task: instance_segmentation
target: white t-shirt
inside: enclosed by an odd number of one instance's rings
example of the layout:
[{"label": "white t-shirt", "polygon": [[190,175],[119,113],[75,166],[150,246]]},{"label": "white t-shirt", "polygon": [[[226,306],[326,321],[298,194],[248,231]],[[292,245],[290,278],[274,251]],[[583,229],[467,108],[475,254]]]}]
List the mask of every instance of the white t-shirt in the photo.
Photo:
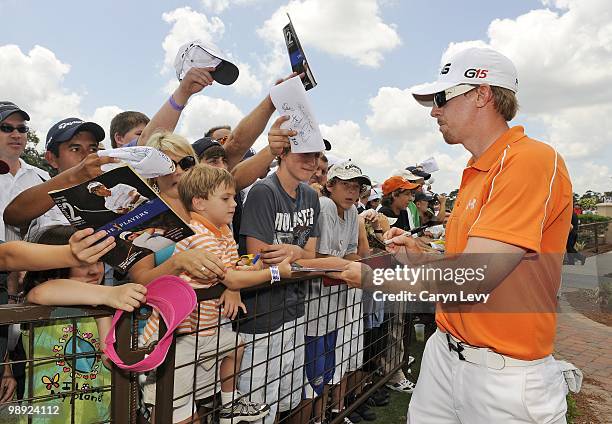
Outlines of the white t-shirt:
[{"label": "white t-shirt", "polygon": [[154,252],[156,252],[164,248],[176,243],[172,240],[162,236],[163,235],[152,234],[145,232],[132,240],[132,244],[136,246],[148,249]]},{"label": "white t-shirt", "polygon": [[[14,176],[10,173],[0,175],[0,217],[3,215],[5,209],[12,200],[18,195],[29,188],[42,183],[50,178],[48,173],[27,163],[19,158],[20,168]],[[0,219],[0,240],[8,241],[21,239],[19,231],[16,227],[10,226],[5,226],[4,220]]]},{"label": "white t-shirt", "polygon": [[[308,286],[308,291],[306,299],[306,312],[308,321],[306,335],[311,336],[321,336],[338,329],[342,328],[345,324],[353,321],[350,310],[353,303],[361,300],[361,289],[350,289],[345,285],[339,285],[327,287],[323,285],[321,278],[315,278]],[[317,253],[338,257],[343,257],[349,254],[357,252],[358,242],[358,217],[357,210],[354,205],[344,212],[344,219],[339,218],[335,203],[329,197],[321,196],[319,200],[320,204],[320,213],[316,224],[319,232],[316,249]],[[355,295],[355,290],[359,290],[359,296]]]},{"label": "white t-shirt", "polygon": [[133,209],[138,205],[148,200],[147,198],[139,195],[134,187],[126,184],[118,184],[109,189],[112,195],[105,197],[105,206],[107,209],[119,214],[125,213],[124,208],[129,211]]}]

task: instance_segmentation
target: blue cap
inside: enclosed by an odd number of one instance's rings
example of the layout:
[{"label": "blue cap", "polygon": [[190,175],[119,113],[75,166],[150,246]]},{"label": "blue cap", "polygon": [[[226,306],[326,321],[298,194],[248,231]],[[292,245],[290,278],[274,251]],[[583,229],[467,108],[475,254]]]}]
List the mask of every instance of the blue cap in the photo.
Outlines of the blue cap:
[{"label": "blue cap", "polygon": [[93,134],[94,138],[99,142],[103,141],[105,137],[105,133],[102,127],[93,122],[88,122],[84,121],[79,118],[68,118],[58,122],[51,127],[47,134],[46,141],[46,150],[50,150],[51,146],[59,144],[68,141],[73,138],[76,133],[79,132],[87,131]]}]

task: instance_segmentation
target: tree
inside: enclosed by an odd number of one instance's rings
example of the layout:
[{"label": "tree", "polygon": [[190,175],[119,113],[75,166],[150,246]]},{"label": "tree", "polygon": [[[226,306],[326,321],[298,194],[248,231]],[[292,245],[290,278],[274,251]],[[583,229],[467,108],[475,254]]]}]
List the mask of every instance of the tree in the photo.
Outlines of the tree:
[{"label": "tree", "polygon": [[44,153],[40,152],[37,147],[40,141],[37,135],[33,132],[27,132],[27,142],[25,150],[21,157],[25,162],[33,166],[37,167],[46,171],[53,175],[55,171],[47,162],[44,157]]}]

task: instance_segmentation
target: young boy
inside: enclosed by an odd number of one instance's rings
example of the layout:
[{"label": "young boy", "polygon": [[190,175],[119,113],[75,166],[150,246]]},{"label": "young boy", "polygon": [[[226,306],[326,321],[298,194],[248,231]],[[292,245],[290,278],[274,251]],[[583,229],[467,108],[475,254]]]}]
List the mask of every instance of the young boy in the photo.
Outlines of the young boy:
[{"label": "young boy", "polygon": [[[247,421],[252,422],[268,414],[270,407],[264,403],[250,402],[235,390],[235,372],[240,369],[244,348],[238,335],[224,326],[220,326],[219,305],[223,305],[225,317],[235,318],[239,308],[245,310],[240,298],[239,289],[291,276],[290,257],[270,269],[238,270],[234,269],[239,259],[236,245],[228,225],[232,220],[236,204],[234,200],[235,184],[233,177],[226,170],[199,163],[184,175],[178,185],[179,194],[182,202],[191,215],[190,225],[196,234],[177,243],[175,253],[191,249],[205,249],[219,257],[228,268],[223,283],[227,288],[219,299],[201,301],[199,307],[178,328],[178,333],[188,335],[178,337],[176,349],[176,365],[174,389],[174,397],[181,397],[174,404],[173,421],[191,420],[193,400],[194,366],[180,366],[194,360],[195,352],[199,356],[195,398],[201,398],[210,394],[215,378],[214,364],[220,359],[219,375],[221,382],[221,396],[223,407],[220,413],[220,423]],[[158,329],[159,314],[154,311],[145,329],[144,338],[147,343]],[[215,280],[203,281],[183,273],[183,278],[191,282],[194,288],[209,288],[219,282]]]},{"label": "young boy", "polygon": [[[343,407],[342,400],[346,392],[347,374],[360,368],[363,343],[360,335],[362,314],[360,289],[351,289],[344,286],[325,286],[320,279],[316,279],[308,286],[307,309],[308,321],[305,340],[306,340],[305,371],[307,382],[305,386],[305,396],[312,398],[320,396],[324,393],[324,385],[339,384],[332,396],[332,413],[338,413]],[[370,179],[362,173],[361,168],[349,160],[332,166],[329,171],[327,183],[321,190],[319,219],[316,224],[319,235],[316,246],[317,257],[338,257],[350,260],[357,260],[361,258],[358,252],[359,220],[355,204],[359,197],[371,184]],[[315,406],[315,419],[318,423],[323,419],[318,400]],[[364,404],[359,412],[366,414]]]},{"label": "young boy", "polygon": [[[309,421],[311,401],[302,401],[303,384],[305,296],[309,282],[301,281],[282,285],[273,289],[266,288],[245,293],[244,299],[248,312],[239,329],[245,344],[245,358],[238,386],[251,392],[251,399],[269,402],[272,412],[263,422],[272,424],[277,410],[284,415],[293,410],[289,423],[300,423]],[[343,268],[348,262],[339,258],[315,259],[315,249],[318,236],[316,225],[319,213],[319,203],[317,193],[306,183],[317,169],[321,151],[293,153],[287,146],[278,157],[278,170],[253,185],[244,206],[240,231],[241,248],[247,253],[261,253],[263,262],[272,265],[278,263],[289,254],[303,266],[335,268]],[[279,127],[288,117],[282,116],[275,121],[268,135],[269,142],[276,140],[284,141],[289,145],[289,137],[297,134],[293,131]]]}]

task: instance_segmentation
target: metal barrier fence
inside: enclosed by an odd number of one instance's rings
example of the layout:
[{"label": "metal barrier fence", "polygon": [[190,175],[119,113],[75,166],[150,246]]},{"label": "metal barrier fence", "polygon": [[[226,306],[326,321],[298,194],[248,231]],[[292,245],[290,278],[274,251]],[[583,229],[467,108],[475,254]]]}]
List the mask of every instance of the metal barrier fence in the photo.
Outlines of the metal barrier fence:
[{"label": "metal barrier fence", "polygon": [[[197,327],[189,334],[176,335],[164,362],[147,376],[124,372],[113,366],[111,382],[88,394],[110,394],[110,412],[101,422],[128,423],[153,422],[158,423],[173,423],[173,404],[188,404],[187,409],[202,422],[219,422],[223,406],[219,394],[223,373],[226,379],[238,379],[242,397],[269,402],[271,411],[278,410],[279,422],[296,423],[320,422],[325,415],[325,422],[339,423],[374,394],[398,371],[406,368],[408,360],[407,342],[410,338],[411,316],[397,304],[384,310],[360,290],[350,289],[345,285],[326,285],[319,282],[321,294],[313,298],[307,292],[313,286],[312,278],[300,278],[276,283],[272,289],[299,294],[297,300],[284,295],[281,304],[268,305],[263,312],[254,314],[254,320],[268,321],[273,314],[282,317],[283,324],[266,333],[250,334],[244,331],[246,324],[242,318],[231,321],[222,318],[215,326]],[[25,365],[26,390],[22,398],[0,406],[0,417],[3,423],[9,407],[36,407],[51,399],[64,408],[70,408],[70,422],[85,422],[74,407],[83,397],[83,387],[77,387],[75,375],[80,371],[78,361],[98,360],[99,351],[82,351],[78,344],[82,339],[77,326],[77,320],[107,316],[114,312],[106,308],[73,308],[24,305],[7,305],[0,308],[0,324],[19,324],[30,333],[26,358],[11,361],[13,367]],[[47,396],[35,396],[32,391],[35,368],[41,363],[58,360],[53,356],[36,358],[33,334],[44,329],[41,325],[71,322],[71,336],[63,346],[63,357],[72,382],[61,387],[54,386],[54,376],[42,376],[51,394]],[[143,347],[139,321],[146,318],[135,313],[119,321],[116,331],[118,355],[128,364],[141,360],[154,346]],[[198,302],[218,298],[224,289],[221,284],[208,289],[196,289]],[[320,384],[329,381],[337,391],[341,380],[346,387],[342,396],[325,391],[319,396],[313,396]],[[226,363],[221,370],[222,356],[238,356],[237,349],[246,352],[240,364],[235,360],[228,373]],[[282,314],[301,304],[304,308],[303,319],[290,319]],[[258,298],[270,285],[241,291],[243,295]],[[37,417],[21,410],[20,422],[37,422]],[[309,336],[334,334],[335,344],[325,338],[315,341]],[[165,324],[160,320],[159,338],[166,332]],[[274,422],[274,415],[270,412],[265,422]],[[331,418],[330,411],[334,408],[341,410]],[[222,423],[239,422],[225,419]],[[345,403],[343,411],[337,403]],[[201,335],[213,331],[213,336]],[[290,411],[280,411],[285,405]],[[191,402],[192,395],[198,402]]]},{"label": "metal barrier fence", "polygon": [[577,240],[584,243],[584,249],[593,249],[594,253],[599,253],[599,248],[606,243],[606,232],[611,221],[604,221],[602,222],[595,222],[584,224],[580,224],[578,227],[578,235]]}]

